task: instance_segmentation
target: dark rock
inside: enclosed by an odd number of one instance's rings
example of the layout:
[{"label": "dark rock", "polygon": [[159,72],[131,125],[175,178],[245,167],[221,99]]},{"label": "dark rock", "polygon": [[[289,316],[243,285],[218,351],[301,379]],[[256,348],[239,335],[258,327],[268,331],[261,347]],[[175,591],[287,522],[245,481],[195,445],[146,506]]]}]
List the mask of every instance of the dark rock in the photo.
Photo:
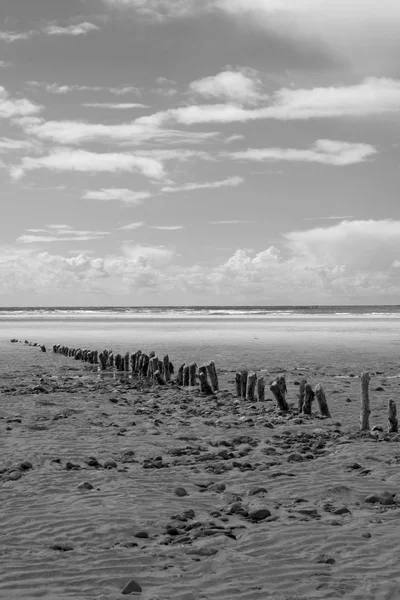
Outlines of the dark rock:
[{"label": "dark rock", "polygon": [[351,514],[351,512],[347,507],[343,506],[336,509],[332,510],[332,514],[336,515]]},{"label": "dark rock", "polygon": [[110,468],[116,468],[117,466],[117,462],[111,459],[107,459],[103,464],[103,468],[107,469]]},{"label": "dark rock", "polygon": [[134,537],[143,539],[147,539],[149,536],[148,532],[146,531],[140,531],[136,533],[135,532]]},{"label": "dark rock", "polygon": [[188,495],[188,493],[185,488],[181,487],[178,487],[174,489],[174,494],[179,497],[183,497]]},{"label": "dark rock", "polygon": [[77,489],[84,490],[93,490],[94,488],[94,487],[90,482],[86,482],[86,481],[79,484]]},{"label": "dark rock", "polygon": [[332,557],[326,557],[328,556],[321,554],[323,555],[319,555],[316,559],[316,563],[323,564],[335,564],[336,560]]},{"label": "dark rock", "polygon": [[124,587],[121,592],[121,594],[125,595],[142,592],[142,587],[133,579],[131,579]]},{"label": "dark rock", "polygon": [[297,453],[292,453],[288,455],[287,460],[289,462],[301,462],[303,461],[303,457],[301,454]]},{"label": "dark rock", "polygon": [[20,462],[19,468],[24,471],[29,470],[33,468],[33,466],[29,461],[25,461],[21,463]]},{"label": "dark rock", "polygon": [[50,546],[50,547],[52,550],[64,552],[72,551],[74,549],[70,544],[66,543],[57,543]]},{"label": "dark rock", "polygon": [[371,533],[367,532],[364,532],[360,535],[363,537],[367,539],[371,538]]},{"label": "dark rock", "polygon": [[251,519],[259,521],[271,516],[271,512],[266,508],[258,507],[260,508],[256,508],[249,511],[249,516]]},{"label": "dark rock", "polygon": [[249,490],[248,495],[251,496],[256,495],[260,493],[268,493],[267,489],[263,487],[254,487]]}]

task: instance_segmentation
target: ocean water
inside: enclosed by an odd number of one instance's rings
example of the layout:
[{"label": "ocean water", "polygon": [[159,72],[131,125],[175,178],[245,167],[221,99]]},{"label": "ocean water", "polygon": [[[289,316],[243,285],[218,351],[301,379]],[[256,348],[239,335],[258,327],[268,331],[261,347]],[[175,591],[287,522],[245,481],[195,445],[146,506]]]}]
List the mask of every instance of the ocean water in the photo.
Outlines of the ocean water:
[{"label": "ocean water", "polygon": [[57,343],[68,346],[97,349],[109,348],[115,352],[154,351],[161,356],[167,353],[175,364],[194,360],[199,364],[207,360],[215,360],[218,368],[227,371],[243,368],[276,372],[286,369],[301,368],[323,369],[333,374],[382,369],[400,373],[400,306],[292,306],[283,307],[74,307],[0,308],[0,360],[2,355],[21,357],[21,345],[10,344],[10,338],[44,343],[48,348]]}]

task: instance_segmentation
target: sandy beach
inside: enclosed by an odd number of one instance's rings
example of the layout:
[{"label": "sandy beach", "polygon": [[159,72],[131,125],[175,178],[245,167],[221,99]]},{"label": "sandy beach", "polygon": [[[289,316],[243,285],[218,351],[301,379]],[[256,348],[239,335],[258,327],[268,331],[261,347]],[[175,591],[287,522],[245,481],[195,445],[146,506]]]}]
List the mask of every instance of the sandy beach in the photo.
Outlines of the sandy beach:
[{"label": "sandy beach", "polygon": [[[267,381],[283,373],[287,380],[289,413],[280,413],[267,385],[265,402],[250,402],[236,399],[234,377],[239,355],[231,350],[217,364],[220,390],[210,397],[202,395],[198,387],[156,386],[123,373],[98,372],[98,366],[69,358],[7,339],[2,342],[2,374],[0,382],[0,425],[1,447],[0,476],[0,556],[0,598],[96,599],[112,600],[132,594],[145,600],[168,600],[243,599],[304,600],[321,599],[387,600],[400,597],[397,519],[400,513],[398,434],[387,435],[387,410],[390,397],[396,400],[400,380],[395,358],[378,361],[376,355],[369,356],[371,408],[371,434],[359,437],[360,389],[359,372],[346,369],[339,348],[329,367],[316,355],[313,362],[298,355],[284,368],[285,350],[263,374]],[[315,401],[312,417],[297,414],[298,383],[304,376],[312,385],[323,384],[333,418],[321,418]],[[252,369],[261,365],[241,364]]]}]

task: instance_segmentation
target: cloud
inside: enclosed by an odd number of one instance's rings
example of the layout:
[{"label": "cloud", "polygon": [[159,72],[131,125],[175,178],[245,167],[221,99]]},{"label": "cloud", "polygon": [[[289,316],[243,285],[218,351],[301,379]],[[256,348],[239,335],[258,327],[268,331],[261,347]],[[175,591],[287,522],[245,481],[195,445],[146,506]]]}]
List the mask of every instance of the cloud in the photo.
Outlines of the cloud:
[{"label": "cloud", "polygon": [[16,41],[27,40],[37,33],[37,32],[32,30],[32,31],[21,32],[1,31],[0,32],[0,40],[4,41],[7,43],[11,43]]},{"label": "cloud", "polygon": [[180,230],[184,229],[184,226],[180,225],[166,226],[158,225],[156,226],[154,225],[149,227],[152,229],[160,230],[171,231]]},{"label": "cloud", "polygon": [[325,216],[307,217],[303,217],[303,220],[307,220],[305,221],[312,220],[341,220],[341,221],[345,220],[354,219],[354,216],[344,215],[346,216]]},{"label": "cloud", "polygon": [[81,241],[89,241],[103,238],[109,234],[109,232],[101,231],[88,231],[76,230],[67,225],[60,225],[54,224],[42,229],[27,229],[25,234],[22,235],[17,238],[17,242],[26,244],[35,243],[45,243]]},{"label": "cloud", "polygon": [[224,142],[227,143],[232,143],[232,142],[241,140],[245,138],[245,136],[240,134],[233,134],[225,139]]},{"label": "cloud", "polygon": [[36,142],[36,143],[26,140],[13,139],[5,137],[1,137],[0,140],[0,153],[5,152],[15,151],[22,150],[31,150],[40,149],[40,145]]},{"label": "cloud", "polygon": [[330,53],[334,56],[351,63],[367,66],[386,66],[390,63],[396,65],[400,44],[398,29],[400,18],[400,7],[397,0],[381,0],[378,11],[376,0],[354,0],[350,3],[346,0],[302,0],[290,2],[286,0],[102,0],[106,5],[117,8],[131,8],[146,17],[161,21],[171,18],[184,18],[203,13],[218,13],[247,24],[256,29],[307,47]]},{"label": "cloud", "polygon": [[87,190],[83,196],[83,199],[91,199],[105,201],[121,201],[133,205],[138,205],[142,203],[142,200],[146,199],[152,196],[151,192],[140,191],[142,192],[137,192],[127,189],[103,189],[99,190]]},{"label": "cloud", "polygon": [[[100,123],[90,123],[83,121],[46,121],[37,117],[36,119],[22,120],[18,122],[23,129],[28,135],[32,135],[44,140],[49,140],[61,144],[80,144],[90,142],[108,142],[113,141],[133,145],[137,145],[149,140],[162,142],[177,141],[188,143],[197,143],[215,136],[214,132],[189,132],[170,129],[162,129],[143,118],[139,118],[133,121],[116,125],[107,125]],[[0,117],[1,115],[1,99],[0,101]]]},{"label": "cloud", "polygon": [[336,86],[292,89],[282,88],[273,94],[268,105],[255,108],[247,108],[232,102],[216,104],[191,105],[159,112],[143,118],[139,121],[158,126],[173,121],[186,125],[209,123],[223,123],[246,122],[271,119],[287,121],[329,118],[348,118],[375,117],[388,114],[398,114],[400,110],[400,80],[385,78],[368,77],[358,84],[343,86]]},{"label": "cloud", "polygon": [[145,224],[146,223],[142,221],[140,222],[133,222],[124,226],[120,227],[119,230],[126,230],[130,231],[135,230],[144,226]]},{"label": "cloud", "polygon": [[81,106],[92,108],[102,108],[114,110],[126,110],[136,108],[146,108],[149,106],[139,103],[108,103],[105,102],[101,103],[85,103]]},{"label": "cloud", "polygon": [[36,114],[42,110],[42,107],[31,102],[28,99],[12,98],[4,87],[0,86],[0,118],[6,118],[23,117]]},{"label": "cloud", "polygon": [[245,181],[242,177],[235,176],[227,179],[218,181],[201,183],[191,183],[183,184],[179,186],[165,186],[160,190],[163,192],[170,192],[191,191],[201,189],[213,189],[224,187],[235,187],[243,183]]},{"label": "cloud", "polygon": [[239,224],[254,223],[254,221],[242,220],[227,220],[223,221],[213,221],[209,223],[213,225],[218,225],[223,224],[221,225]]},{"label": "cloud", "polygon": [[[184,304],[187,298],[212,304],[222,303],[234,298],[235,304],[289,304],[295,298],[297,304],[395,303],[400,293],[398,270],[400,263],[400,220],[359,220],[350,222],[346,221],[326,227],[287,232],[281,239],[256,251],[239,248],[215,265],[178,264],[175,250],[169,247],[123,243],[119,252],[111,255],[89,257],[84,254],[68,257],[27,248],[29,243],[0,247],[0,294],[31,293],[33,298],[41,294],[54,294],[54,290],[58,290],[60,301],[69,296],[76,301],[92,291],[97,304],[113,295],[114,300],[138,297],[142,294],[149,294],[146,298],[161,303],[169,293],[176,303]],[[61,237],[58,230],[47,227],[48,236]],[[64,229],[64,238],[72,235],[70,229]]]},{"label": "cloud", "polygon": [[80,92],[84,91],[93,92],[107,92],[111,94],[119,96],[129,94],[140,95],[141,93],[139,88],[132,86],[118,86],[114,87],[94,86],[75,84],[67,84],[51,83],[43,81],[33,81],[35,80],[26,82],[28,86],[36,88],[44,88],[47,92],[55,94],[64,94],[74,92]]},{"label": "cloud", "polygon": [[219,98],[241,104],[246,104],[255,105],[268,97],[264,90],[263,85],[256,72],[251,69],[243,69],[236,71],[224,71],[214,76],[211,76],[191,82],[189,86],[189,91],[194,94],[210,99]]},{"label": "cloud", "polygon": [[165,85],[170,86],[175,85],[178,83],[174,80],[170,79],[160,76],[162,77],[157,77],[156,82],[159,85]]},{"label": "cloud", "polygon": [[0,60],[0,68],[7,68],[11,66],[11,62]]},{"label": "cloud", "polygon": [[53,25],[46,26],[42,31],[48,35],[55,36],[61,35],[76,36],[85,35],[91,31],[100,30],[98,26],[88,22],[81,22],[83,23],[68,26],[64,27]]},{"label": "cloud", "polygon": [[255,149],[230,153],[224,155],[236,160],[253,161],[279,161],[302,162],[313,162],[335,166],[344,166],[351,165],[363,162],[375,155],[377,151],[375,147],[368,144],[356,143],[352,143],[330,140],[317,140],[310,149],[275,148]]},{"label": "cloud", "polygon": [[46,169],[58,172],[87,172],[91,173],[102,172],[109,172],[109,173],[138,171],[151,179],[162,179],[166,176],[162,163],[152,158],[138,156],[133,154],[119,153],[96,153],[83,150],[63,149],[56,149],[46,156],[40,157],[24,157],[20,165],[12,169],[11,174],[14,179],[19,179],[24,176],[27,172],[39,169]]}]

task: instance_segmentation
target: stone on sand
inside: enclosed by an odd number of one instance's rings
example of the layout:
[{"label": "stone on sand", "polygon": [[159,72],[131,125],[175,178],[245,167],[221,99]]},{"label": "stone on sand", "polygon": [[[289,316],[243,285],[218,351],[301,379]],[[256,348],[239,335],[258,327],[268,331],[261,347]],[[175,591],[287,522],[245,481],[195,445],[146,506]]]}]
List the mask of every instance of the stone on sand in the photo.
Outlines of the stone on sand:
[{"label": "stone on sand", "polygon": [[182,487],[178,487],[174,489],[174,494],[179,497],[183,497],[188,495],[188,493],[186,489]]},{"label": "stone on sand", "polygon": [[81,483],[77,486],[77,489],[84,490],[93,490],[94,488],[94,486],[89,482],[86,481]]},{"label": "stone on sand", "polygon": [[131,579],[124,587],[121,592],[121,594],[126,595],[136,593],[141,593],[142,591],[142,587],[133,579]]}]

